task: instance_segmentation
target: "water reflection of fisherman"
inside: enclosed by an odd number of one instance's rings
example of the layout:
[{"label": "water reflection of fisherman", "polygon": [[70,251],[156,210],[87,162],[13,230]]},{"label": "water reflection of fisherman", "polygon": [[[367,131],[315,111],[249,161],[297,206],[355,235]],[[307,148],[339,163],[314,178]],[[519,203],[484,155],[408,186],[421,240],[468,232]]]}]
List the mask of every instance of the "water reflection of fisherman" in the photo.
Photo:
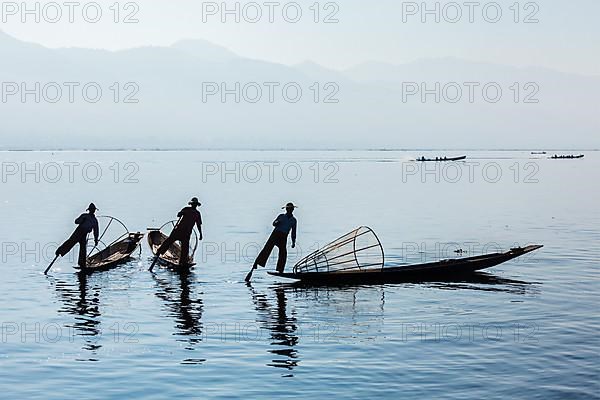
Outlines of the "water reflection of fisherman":
[{"label": "water reflection of fisherman", "polygon": [[298,354],[296,348],[299,341],[297,319],[292,315],[288,315],[286,294],[284,287],[277,287],[274,289],[276,300],[276,307],[273,307],[269,302],[266,295],[257,293],[251,285],[249,285],[256,309],[261,317],[257,321],[270,331],[271,341],[271,345],[283,347],[269,350],[270,353],[284,357],[284,359],[277,359],[272,361],[268,366],[293,370],[298,364]]},{"label": "water reflection of fisherman", "polygon": [[[87,276],[84,272],[76,274],[77,282],[73,283],[64,282],[59,280],[55,281],[55,288],[60,297],[63,301],[64,306],[57,311],[60,313],[65,313],[74,316],[75,322],[72,326],[74,330],[74,333],[85,338],[86,342],[84,349],[94,353],[102,347],[98,342],[100,331],[100,319],[101,314],[99,310],[100,302],[98,288],[94,286],[91,290],[88,286]],[[90,359],[92,362],[96,359]]]},{"label": "water reflection of fisherman", "polygon": [[153,274],[153,277],[161,290],[156,292],[157,297],[164,300],[170,310],[170,314],[176,318],[178,333],[185,336],[197,336],[196,340],[191,338],[190,342],[198,342],[202,340],[203,325],[201,321],[204,308],[203,301],[199,298],[195,300],[192,296],[191,284],[193,275],[190,271],[184,270],[172,275],[177,277],[179,289],[174,289],[171,285],[164,280]]}]

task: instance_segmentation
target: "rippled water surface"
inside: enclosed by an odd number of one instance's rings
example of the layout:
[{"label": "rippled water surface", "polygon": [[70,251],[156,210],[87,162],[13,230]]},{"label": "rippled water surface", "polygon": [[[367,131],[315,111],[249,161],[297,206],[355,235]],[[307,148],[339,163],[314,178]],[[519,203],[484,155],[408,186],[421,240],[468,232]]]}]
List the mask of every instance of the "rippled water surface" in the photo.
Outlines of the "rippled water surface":
[{"label": "rippled water surface", "polygon": [[[544,399],[599,398],[600,388],[599,290],[600,224],[598,190],[600,155],[588,151],[584,160],[553,160],[523,152],[457,152],[469,155],[468,164],[416,164],[410,158],[439,155],[431,152],[212,152],[3,152],[0,209],[2,251],[0,375],[1,397],[28,398],[226,397],[319,398],[333,395],[344,398],[535,398]],[[281,206],[290,200],[298,204],[298,248],[289,251],[288,268],[309,252],[362,224],[374,228],[384,245],[388,265],[401,265],[457,257],[453,250],[464,249],[466,257],[528,244],[545,244],[542,250],[466,279],[452,281],[352,287],[304,287],[268,276],[264,270],[257,271],[250,287],[242,283]],[[73,256],[59,260],[47,278],[42,274],[56,247],[73,230],[73,220],[92,200],[101,208],[99,214],[116,216],[135,232],[171,220],[192,195],[201,197],[205,239],[196,253],[197,268],[184,275],[162,268],[148,273],[150,252],[145,242],[130,262],[112,271],[85,276],[75,273]]]}]

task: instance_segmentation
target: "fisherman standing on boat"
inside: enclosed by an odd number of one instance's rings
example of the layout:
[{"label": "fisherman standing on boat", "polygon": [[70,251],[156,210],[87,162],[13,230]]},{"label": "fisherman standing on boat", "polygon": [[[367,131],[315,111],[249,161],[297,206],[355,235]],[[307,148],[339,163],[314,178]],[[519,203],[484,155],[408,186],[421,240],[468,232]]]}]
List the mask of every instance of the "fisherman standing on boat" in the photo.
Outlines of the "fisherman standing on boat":
[{"label": "fisherman standing on boat", "polygon": [[181,252],[179,262],[180,266],[186,266],[190,264],[189,256],[190,240],[194,226],[197,226],[199,233],[198,240],[203,240],[202,229],[201,227],[202,223],[201,215],[197,208],[201,204],[195,196],[188,204],[189,206],[182,209],[177,215],[179,220],[170,235],[161,245],[158,249],[150,270],[152,270],[161,255],[168,251],[170,247],[175,241],[179,241],[181,244]]},{"label": "fisherman standing on boat", "polygon": [[71,251],[76,244],[79,244],[79,248],[78,265],[82,268],[86,268],[87,250],[87,235],[93,231],[95,243],[97,247],[99,240],[99,228],[98,221],[95,215],[97,208],[94,203],[91,203],[86,211],[88,212],[81,215],[74,221],[78,226],[69,239],[56,250],[55,255],[63,257]]},{"label": "fisherman standing on boat", "polygon": [[284,208],[287,212],[284,214],[280,214],[273,223],[274,229],[263,249],[258,256],[252,268],[256,270],[259,265],[265,267],[269,257],[275,246],[278,246],[278,251],[277,272],[283,273],[287,258],[287,242],[288,236],[291,230],[292,248],[295,248],[296,243],[297,221],[293,214],[296,207],[293,203],[288,203]]}]

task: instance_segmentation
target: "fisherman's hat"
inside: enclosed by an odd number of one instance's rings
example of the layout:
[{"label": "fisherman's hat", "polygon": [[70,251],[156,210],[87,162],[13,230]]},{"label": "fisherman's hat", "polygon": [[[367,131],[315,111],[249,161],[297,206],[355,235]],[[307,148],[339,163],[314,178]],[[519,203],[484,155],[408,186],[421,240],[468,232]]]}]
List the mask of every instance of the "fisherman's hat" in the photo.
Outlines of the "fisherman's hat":
[{"label": "fisherman's hat", "polygon": [[192,198],[190,202],[188,204],[192,206],[197,205],[195,206],[199,206],[202,204],[198,201],[200,200],[196,197]]},{"label": "fisherman's hat", "polygon": [[90,211],[92,210],[97,211],[98,209],[95,205],[94,203],[90,203],[90,204],[86,210],[86,211]]},{"label": "fisherman's hat", "polygon": [[292,203],[287,203],[286,206],[282,207],[282,209],[294,209],[299,208]]}]

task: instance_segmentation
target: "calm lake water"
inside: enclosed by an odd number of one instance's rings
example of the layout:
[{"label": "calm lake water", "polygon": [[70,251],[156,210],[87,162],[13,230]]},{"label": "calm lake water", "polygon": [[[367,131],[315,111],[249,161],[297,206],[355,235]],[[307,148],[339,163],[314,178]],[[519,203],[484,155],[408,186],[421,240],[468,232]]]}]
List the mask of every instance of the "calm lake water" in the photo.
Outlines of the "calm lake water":
[{"label": "calm lake water", "polygon": [[[505,398],[574,399],[600,398],[600,274],[599,152],[587,152],[584,160],[551,160],[522,151],[480,152],[245,152],[211,151],[199,152],[3,152],[0,208],[2,255],[1,304],[0,389],[4,398],[123,398],[208,397],[317,398],[334,395],[341,398]],[[298,248],[289,252],[288,268],[310,251],[363,224],[371,227],[381,238],[389,266],[455,257],[454,250],[461,248],[470,256],[507,249],[518,245],[545,244],[542,250],[500,266],[469,281],[337,288],[302,288],[269,276],[260,269],[249,287],[242,281],[271,228],[270,223],[288,200],[298,204]],[[61,258],[47,278],[42,272],[52,259],[55,246],[72,232],[74,218],[94,200],[103,215],[116,216],[135,232],[172,220],[193,195],[201,198],[205,240],[196,253],[197,268],[186,276],[160,268],[149,274],[150,252],[144,240],[141,253],[121,268],[83,278],[74,272],[74,257]],[[417,156],[469,155],[468,163],[422,164],[409,161]],[[121,233],[112,226],[104,240]]]}]

